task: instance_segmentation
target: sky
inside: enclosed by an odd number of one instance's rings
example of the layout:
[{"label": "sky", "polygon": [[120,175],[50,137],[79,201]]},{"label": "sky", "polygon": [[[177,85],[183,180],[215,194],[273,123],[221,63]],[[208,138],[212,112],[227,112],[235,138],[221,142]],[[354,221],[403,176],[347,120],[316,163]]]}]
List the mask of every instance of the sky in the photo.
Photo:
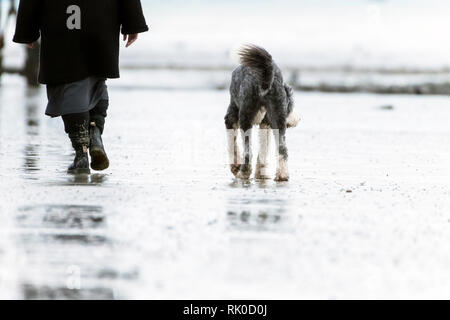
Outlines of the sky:
[{"label": "sky", "polygon": [[193,64],[222,65],[230,63],[232,53],[241,43],[254,43],[265,47],[277,57],[281,65],[322,67],[339,66],[371,67],[376,68],[442,69],[450,67],[450,42],[445,38],[450,26],[448,15],[450,8],[450,2],[445,0],[291,0],[192,0],[188,1],[174,0],[142,0],[149,26],[150,32],[142,36],[139,44],[131,50],[124,50],[122,56],[125,63],[148,64]]}]

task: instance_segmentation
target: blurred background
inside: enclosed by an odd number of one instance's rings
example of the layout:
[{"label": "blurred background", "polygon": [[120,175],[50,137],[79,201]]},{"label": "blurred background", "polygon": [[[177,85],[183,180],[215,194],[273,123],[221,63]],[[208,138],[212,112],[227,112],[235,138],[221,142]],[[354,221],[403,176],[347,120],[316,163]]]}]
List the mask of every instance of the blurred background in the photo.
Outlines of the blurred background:
[{"label": "blurred background", "polygon": [[[237,65],[232,53],[243,43],[255,43],[268,49],[285,71],[289,81],[299,90],[314,91],[349,92],[362,91],[385,93],[450,94],[450,44],[445,39],[448,28],[449,2],[436,0],[355,0],[351,1],[333,0],[251,0],[241,1],[195,0],[187,1],[169,0],[159,1],[142,0],[151,31],[143,35],[141,41],[131,49],[122,51],[122,65],[124,72],[134,71],[131,83],[122,85],[172,89],[177,88],[223,88],[228,86],[229,71]],[[24,48],[11,42],[14,26],[14,16],[7,20],[8,8],[13,0],[2,0],[2,13],[1,26],[5,41],[3,51],[3,71],[11,71],[24,65]]]},{"label": "blurred background", "polygon": [[[108,81],[110,104],[104,140],[112,166],[107,171],[79,177],[65,173],[74,155],[61,120],[43,116],[47,100],[45,88],[35,84],[39,50],[12,43],[18,0],[0,0],[0,298],[37,299],[294,299],[435,298],[450,297],[450,205],[449,199],[450,117],[450,43],[446,40],[450,2],[446,0],[188,0],[142,0],[151,32],[140,35],[139,41],[128,49],[121,47],[121,79]],[[232,69],[238,65],[232,53],[243,43],[253,43],[269,49],[295,91],[296,106],[302,118],[299,127],[288,131],[290,182],[234,180],[227,165],[226,137],[223,118],[229,102],[228,88]],[[274,174],[275,153],[269,163]]]}]

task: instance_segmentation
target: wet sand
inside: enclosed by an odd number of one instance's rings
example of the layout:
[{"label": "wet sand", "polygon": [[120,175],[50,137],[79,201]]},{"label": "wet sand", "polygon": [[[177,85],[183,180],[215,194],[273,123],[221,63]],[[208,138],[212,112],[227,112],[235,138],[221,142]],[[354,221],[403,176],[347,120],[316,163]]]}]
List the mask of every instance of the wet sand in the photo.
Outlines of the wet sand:
[{"label": "wet sand", "polygon": [[77,177],[67,175],[64,171],[72,159],[71,147],[63,131],[61,120],[44,117],[45,91],[27,89],[12,76],[0,89],[0,298],[41,299],[138,299],[253,298],[257,299],[300,298],[450,298],[450,224],[449,179],[450,135],[448,97],[435,97],[296,93],[296,102],[303,119],[300,126],[288,133],[291,181],[287,183],[234,180],[228,170],[223,117],[229,100],[227,91],[201,90],[125,90],[117,80],[110,83],[111,106],[104,138],[113,166],[106,172]]}]

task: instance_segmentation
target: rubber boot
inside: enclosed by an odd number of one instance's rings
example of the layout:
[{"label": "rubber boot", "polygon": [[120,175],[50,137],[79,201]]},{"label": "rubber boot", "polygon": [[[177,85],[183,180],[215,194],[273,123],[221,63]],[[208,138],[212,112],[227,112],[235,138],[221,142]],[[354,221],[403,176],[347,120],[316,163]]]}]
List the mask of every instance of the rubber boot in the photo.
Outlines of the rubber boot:
[{"label": "rubber boot", "polygon": [[88,150],[87,146],[80,146],[82,147],[75,149],[76,153],[75,158],[72,164],[69,166],[68,171],[69,174],[76,174],[74,175],[83,174],[90,174],[89,163],[88,154],[87,150]]},{"label": "rubber boot", "polygon": [[76,154],[73,162],[68,169],[68,174],[90,174],[88,154],[89,140],[89,132],[86,124],[78,125],[76,131],[69,133],[69,137],[71,141]]},{"label": "rubber boot", "polygon": [[97,127],[95,122],[90,122],[90,146],[89,151],[91,158],[91,169],[98,171],[103,171],[109,167],[109,160],[105,151],[101,135],[101,130]]}]

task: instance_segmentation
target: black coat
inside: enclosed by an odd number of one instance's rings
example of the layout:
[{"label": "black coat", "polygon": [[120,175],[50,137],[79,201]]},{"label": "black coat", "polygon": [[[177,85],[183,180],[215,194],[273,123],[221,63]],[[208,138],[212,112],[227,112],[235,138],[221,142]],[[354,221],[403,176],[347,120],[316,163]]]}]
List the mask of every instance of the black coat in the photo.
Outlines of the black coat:
[{"label": "black coat", "polygon": [[[140,0],[20,0],[15,36],[13,41],[19,43],[31,43],[37,41],[41,36],[41,48],[39,82],[46,84],[60,84],[74,82],[90,76],[96,76],[106,78],[119,78],[119,63],[120,31],[124,34],[134,34],[149,31],[143,13]],[[80,9],[80,28],[73,28],[72,11],[67,9],[74,4]],[[70,30],[68,26],[68,21],[72,22]]]}]

